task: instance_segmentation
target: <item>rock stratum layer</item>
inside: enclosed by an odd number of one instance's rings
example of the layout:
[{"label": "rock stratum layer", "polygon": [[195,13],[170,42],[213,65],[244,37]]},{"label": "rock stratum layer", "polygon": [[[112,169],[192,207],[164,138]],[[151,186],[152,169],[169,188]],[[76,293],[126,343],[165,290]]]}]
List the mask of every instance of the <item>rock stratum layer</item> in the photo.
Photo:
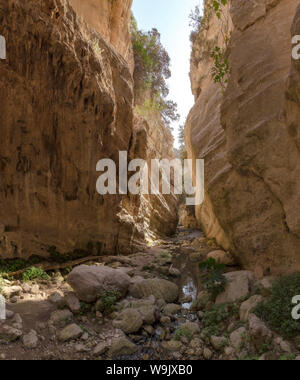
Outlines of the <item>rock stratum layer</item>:
[{"label": "rock stratum layer", "polygon": [[[133,107],[133,87],[129,33],[130,1],[84,1],[84,7],[72,0],[73,8],[67,0],[36,1],[0,0],[1,34],[7,39],[7,59],[0,62],[0,124],[1,128],[0,157],[0,257],[28,257],[32,255],[47,255],[50,247],[61,253],[86,250],[91,254],[120,253],[129,253],[141,247],[147,235],[156,236],[161,233],[174,231],[177,221],[175,196],[167,203],[164,197],[152,197],[145,207],[141,196],[101,196],[96,193],[97,172],[96,165],[100,159],[110,158],[118,163],[120,151],[126,151],[132,155],[139,150],[135,145],[138,140],[139,127],[134,124]],[[173,141],[158,147],[157,155],[166,155]],[[145,130],[142,143],[151,146],[152,137]],[[96,6],[96,10],[89,15],[89,10]]]},{"label": "rock stratum layer", "polygon": [[[187,120],[186,139],[189,158],[205,158],[206,197],[203,204],[196,211],[198,220],[209,237],[214,238],[226,249],[230,249],[246,268],[261,267],[266,273],[300,269],[300,170],[299,131],[300,101],[299,97],[300,75],[299,61],[292,60],[291,34],[300,34],[300,9],[298,0],[232,0],[223,12],[222,21],[212,14],[207,26],[201,29],[194,43],[191,66],[192,87],[196,102]],[[232,32],[227,49],[230,71],[228,84],[223,95],[220,84],[213,82],[211,72],[213,62],[210,53],[214,46],[224,47],[224,34]]]}]

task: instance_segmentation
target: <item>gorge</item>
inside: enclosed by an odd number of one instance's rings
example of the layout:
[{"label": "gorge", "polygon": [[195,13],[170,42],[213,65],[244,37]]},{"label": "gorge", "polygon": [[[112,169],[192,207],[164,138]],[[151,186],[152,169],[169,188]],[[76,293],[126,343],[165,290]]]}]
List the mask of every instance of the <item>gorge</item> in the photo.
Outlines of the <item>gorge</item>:
[{"label": "gorge", "polygon": [[[300,6],[298,0],[205,0],[203,14],[197,9],[191,15],[194,27],[191,37],[190,82],[195,102],[181,131],[182,146],[176,150],[170,124],[178,121],[176,104],[168,99],[168,80],[171,74],[170,58],[162,45],[159,30],[141,31],[132,13],[132,0],[0,0],[0,33],[6,40],[6,58],[0,60],[0,295],[0,315],[5,314],[5,319],[0,321],[0,359],[26,359],[206,360],[300,360],[300,323],[295,312],[300,292],[300,149],[299,136],[300,104],[300,61],[295,58],[295,36],[300,36]],[[134,160],[141,160],[150,168],[153,160],[176,161],[190,159],[194,184],[198,184],[197,161],[204,160],[204,201],[194,206],[185,204],[190,194],[178,194],[176,190],[177,176],[170,170],[169,193],[162,191],[164,183],[160,181],[155,192],[105,194],[97,191],[100,178],[104,187],[111,179],[99,176],[107,161],[115,163],[116,174]],[[123,189],[122,177],[117,175],[113,182],[115,189]],[[152,169],[148,169],[146,181],[153,185]],[[131,172],[127,178],[141,184]]]}]

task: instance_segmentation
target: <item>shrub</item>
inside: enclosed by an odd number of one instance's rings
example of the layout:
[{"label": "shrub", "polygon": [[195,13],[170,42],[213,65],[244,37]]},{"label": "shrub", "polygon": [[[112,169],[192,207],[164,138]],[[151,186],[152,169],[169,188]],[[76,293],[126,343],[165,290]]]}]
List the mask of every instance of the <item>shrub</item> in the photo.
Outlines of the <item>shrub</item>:
[{"label": "shrub", "polygon": [[23,281],[31,281],[36,279],[40,279],[45,280],[49,279],[50,277],[43,269],[36,267],[32,267],[28,269],[22,274]]},{"label": "shrub", "polygon": [[120,294],[116,291],[106,291],[102,294],[101,299],[101,311],[105,313],[110,313],[114,311],[116,302],[117,302],[120,297]]},{"label": "shrub", "polygon": [[222,304],[224,305],[214,305],[211,310],[205,311],[203,319],[204,328],[203,332],[205,336],[209,337],[213,335],[218,336],[222,335],[226,323],[236,312],[234,305]]},{"label": "shrub", "polygon": [[293,306],[291,300],[296,295],[300,295],[300,272],[289,276],[282,277],[275,282],[272,289],[272,296],[266,301],[261,303],[254,309],[254,313],[263,320],[274,330],[284,337],[289,338],[299,335],[300,331],[300,322],[293,319],[291,314]]},{"label": "shrub", "polygon": [[227,282],[226,278],[223,274],[226,267],[222,264],[218,264],[215,260],[211,258],[204,262],[199,264],[199,268],[202,272],[201,277],[204,287],[210,294],[215,301],[218,295],[222,293],[225,289],[226,284]]}]

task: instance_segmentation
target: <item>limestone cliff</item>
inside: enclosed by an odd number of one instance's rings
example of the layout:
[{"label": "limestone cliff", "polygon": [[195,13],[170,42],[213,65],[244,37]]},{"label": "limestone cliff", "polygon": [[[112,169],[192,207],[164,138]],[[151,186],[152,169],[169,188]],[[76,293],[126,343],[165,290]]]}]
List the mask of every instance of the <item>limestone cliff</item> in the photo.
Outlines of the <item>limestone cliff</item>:
[{"label": "limestone cliff", "polygon": [[117,51],[117,52],[121,54],[125,60],[129,62],[133,71],[133,60],[132,47],[130,41],[130,32],[128,26],[128,20],[130,20],[132,0],[87,0],[69,0],[72,6],[78,15],[82,17],[86,22],[103,36],[107,41],[111,43]]},{"label": "limestone cliff", "polygon": [[[0,257],[27,257],[33,254],[46,255],[51,247],[62,253],[86,249],[90,254],[128,253],[144,244],[143,215],[140,211],[141,201],[139,196],[101,196],[96,193],[96,182],[99,175],[96,171],[96,163],[103,158],[110,158],[118,162],[119,151],[131,151],[135,134],[133,115],[133,87],[129,33],[130,1],[109,0],[76,2],[72,0],[73,9],[68,0],[26,1],[12,0],[6,1],[0,0],[0,17],[1,33],[7,39],[7,60],[0,62],[0,126],[1,130],[0,153]],[[161,204],[151,204],[158,220],[155,224],[155,232],[162,233],[167,230],[159,227],[165,225],[176,226],[177,215]]]},{"label": "limestone cliff", "polygon": [[[212,14],[207,23],[200,31],[194,43],[191,66],[191,80],[196,102],[188,118],[186,129],[186,139],[189,157],[205,159],[206,198],[204,204],[196,210],[197,217],[208,236],[216,239],[226,249],[231,249],[242,264],[248,268],[261,267],[266,273],[298,269],[300,265],[300,182],[299,122],[299,63],[291,59],[291,34],[299,34],[299,7],[295,18],[298,0],[232,0],[223,12],[221,21]],[[226,51],[230,69],[227,86],[223,94],[220,84],[213,82],[211,72],[214,63],[209,53],[214,46],[224,47],[224,32],[229,32],[230,38]]]}]

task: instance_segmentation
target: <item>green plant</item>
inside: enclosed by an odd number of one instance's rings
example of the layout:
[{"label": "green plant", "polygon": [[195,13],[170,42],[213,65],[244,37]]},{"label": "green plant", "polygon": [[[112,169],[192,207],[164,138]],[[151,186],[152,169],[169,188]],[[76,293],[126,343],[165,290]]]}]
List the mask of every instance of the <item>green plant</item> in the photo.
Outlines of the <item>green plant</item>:
[{"label": "green plant", "polygon": [[229,62],[227,57],[226,56],[226,49],[221,49],[220,47],[216,46],[213,50],[211,54],[212,59],[213,57],[214,65],[211,72],[214,83],[218,83],[222,86],[222,91],[224,91],[228,82],[229,66]]},{"label": "green plant", "polygon": [[51,277],[42,269],[37,267],[32,267],[28,269],[22,274],[23,281],[31,281],[36,279],[47,280]]},{"label": "green plant", "polygon": [[211,310],[205,311],[203,319],[204,328],[203,330],[203,334],[208,337],[214,335],[218,336],[222,335],[229,319],[236,316],[237,310],[233,304],[225,304],[221,305],[214,305]]},{"label": "green plant", "polygon": [[214,259],[211,258],[204,262],[199,264],[199,268],[201,272],[201,279],[203,284],[205,288],[210,294],[214,300],[215,300],[218,295],[224,291],[227,282],[226,278],[223,274],[226,267],[222,264],[217,263]]},{"label": "green plant", "polygon": [[228,0],[212,0],[211,4],[218,18],[220,19],[222,14],[222,6],[226,6],[228,2]]},{"label": "green plant", "polygon": [[118,300],[120,297],[120,295],[118,291],[105,291],[102,295],[101,297],[102,309],[101,311],[106,313],[110,313],[114,311],[115,309],[115,305]]},{"label": "green plant", "polygon": [[293,354],[284,354],[286,355],[282,355],[279,360],[282,361],[291,361],[295,360],[295,355]]},{"label": "green plant", "polygon": [[182,338],[186,338],[189,342],[192,340],[193,335],[191,331],[187,328],[184,326],[179,326],[175,332],[174,339],[177,341],[181,341]]},{"label": "green plant", "polygon": [[170,58],[167,52],[161,43],[160,34],[157,29],[145,32],[138,29],[137,22],[132,14],[131,23],[131,37],[134,55],[134,88],[136,103],[136,111],[143,116],[147,117],[153,111],[158,114],[168,127],[172,121],[176,121],[180,118],[177,112],[177,103],[167,99],[169,92],[166,80],[171,77],[170,64]]},{"label": "green plant", "polygon": [[300,331],[300,322],[293,319],[291,314],[293,305],[291,301],[294,296],[300,294],[300,272],[292,275],[279,278],[274,284],[272,290],[272,296],[267,300],[262,302],[254,309],[254,313],[263,320],[274,330],[284,337],[289,338],[299,335]]}]

